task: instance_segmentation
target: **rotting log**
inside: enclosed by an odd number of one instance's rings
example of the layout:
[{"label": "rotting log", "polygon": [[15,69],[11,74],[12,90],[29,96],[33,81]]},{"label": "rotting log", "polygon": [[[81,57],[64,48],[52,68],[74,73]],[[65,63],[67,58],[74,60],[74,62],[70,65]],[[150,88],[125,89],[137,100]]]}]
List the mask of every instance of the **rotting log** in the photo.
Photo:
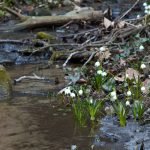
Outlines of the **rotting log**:
[{"label": "rotting log", "polygon": [[29,29],[46,26],[57,25],[62,25],[70,21],[72,21],[77,22],[82,20],[87,21],[97,21],[102,20],[102,19],[104,15],[102,12],[103,11],[97,11],[92,8],[88,7],[84,7],[77,10],[74,10],[67,13],[63,15],[51,16],[26,16],[22,15],[7,7],[3,7],[1,6],[0,8],[3,9],[4,9],[10,13],[16,16],[20,19],[21,23],[19,23],[15,25],[10,28],[8,28],[0,29],[2,31],[16,31]]}]

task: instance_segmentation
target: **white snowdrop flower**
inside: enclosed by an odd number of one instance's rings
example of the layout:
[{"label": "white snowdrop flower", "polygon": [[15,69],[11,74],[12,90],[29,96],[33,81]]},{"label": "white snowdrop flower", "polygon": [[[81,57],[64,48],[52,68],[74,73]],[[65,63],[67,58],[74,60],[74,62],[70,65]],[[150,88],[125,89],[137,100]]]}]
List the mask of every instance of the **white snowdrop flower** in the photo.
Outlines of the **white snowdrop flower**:
[{"label": "white snowdrop flower", "polygon": [[98,70],[97,73],[99,75],[103,74],[102,73],[102,70]]},{"label": "white snowdrop flower", "polygon": [[79,90],[78,93],[80,96],[83,95],[83,90]]},{"label": "white snowdrop flower", "polygon": [[112,91],[114,92],[111,92],[111,97],[117,96],[116,95],[116,91]]},{"label": "white snowdrop flower", "polygon": [[74,98],[76,96],[75,93],[70,93],[70,97]]},{"label": "white snowdrop flower", "polygon": [[144,4],[143,2],[143,6],[146,7],[147,5],[146,1]]},{"label": "white snowdrop flower", "polygon": [[143,92],[147,89],[144,87],[145,86],[141,87],[141,91]]},{"label": "white snowdrop flower", "polygon": [[126,106],[130,106],[130,102],[128,101],[126,101]]},{"label": "white snowdrop flower", "polygon": [[126,73],[125,77],[128,78],[129,78],[129,75]]},{"label": "white snowdrop flower", "polygon": [[102,72],[102,75],[103,77],[108,75],[107,74],[106,72]]},{"label": "white snowdrop flower", "polygon": [[137,18],[140,18],[140,15],[137,15]]},{"label": "white snowdrop flower", "polygon": [[117,96],[115,95],[116,96],[112,96],[110,99],[113,103],[116,99],[117,101]]},{"label": "white snowdrop flower", "polygon": [[131,96],[132,95],[131,91],[127,91],[127,96]]},{"label": "white snowdrop flower", "polygon": [[98,61],[95,63],[95,67],[99,67],[100,66],[100,62]]},{"label": "white snowdrop flower", "polygon": [[100,51],[103,51],[101,52],[105,51],[106,48],[103,46],[101,48],[100,46]]},{"label": "white snowdrop flower", "polygon": [[77,148],[77,146],[75,145],[71,145],[71,150],[76,150]]},{"label": "white snowdrop flower", "polygon": [[68,85],[67,89],[71,90],[71,87],[69,86]]},{"label": "white snowdrop flower", "polygon": [[148,5],[146,6],[145,7],[146,10],[150,8],[149,7]]},{"label": "white snowdrop flower", "polygon": [[93,99],[91,97],[90,102],[92,105],[93,103]]},{"label": "white snowdrop flower", "polygon": [[64,92],[66,96],[67,95],[71,93],[70,88],[66,88]]},{"label": "white snowdrop flower", "polygon": [[148,12],[147,8],[144,12],[145,12],[146,15]]},{"label": "white snowdrop flower", "polygon": [[144,50],[144,46],[142,45],[141,44],[139,48],[141,51]]},{"label": "white snowdrop flower", "polygon": [[143,69],[147,68],[146,67],[146,65],[145,64],[141,64],[140,68]]},{"label": "white snowdrop flower", "polygon": [[110,96],[110,99],[113,103],[117,98],[116,91],[112,91],[110,94],[111,98]]}]

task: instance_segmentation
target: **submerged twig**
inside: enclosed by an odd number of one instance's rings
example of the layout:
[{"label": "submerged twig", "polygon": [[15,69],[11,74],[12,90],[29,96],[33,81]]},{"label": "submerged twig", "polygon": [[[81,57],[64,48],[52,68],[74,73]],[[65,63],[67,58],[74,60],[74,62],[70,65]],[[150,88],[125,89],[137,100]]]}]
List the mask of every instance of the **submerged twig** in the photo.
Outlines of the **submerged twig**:
[{"label": "submerged twig", "polygon": [[15,83],[20,82],[24,79],[30,79],[43,80],[47,80],[45,79],[47,78],[38,76],[34,73],[33,72],[33,76],[22,76],[17,79],[14,80]]}]

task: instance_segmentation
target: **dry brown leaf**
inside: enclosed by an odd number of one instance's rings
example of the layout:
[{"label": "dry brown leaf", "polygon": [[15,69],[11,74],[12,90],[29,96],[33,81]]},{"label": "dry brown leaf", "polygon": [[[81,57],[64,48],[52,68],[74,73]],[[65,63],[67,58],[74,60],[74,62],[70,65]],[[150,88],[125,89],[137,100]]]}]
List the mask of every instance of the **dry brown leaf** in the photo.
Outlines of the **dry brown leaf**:
[{"label": "dry brown leaf", "polygon": [[140,75],[138,71],[132,68],[128,68],[126,71],[126,74],[128,74],[128,78],[130,79],[134,79],[135,76],[136,81]]},{"label": "dry brown leaf", "polygon": [[111,55],[110,51],[109,50],[108,48],[106,51],[102,52],[103,57],[104,59],[108,59]]},{"label": "dry brown leaf", "polygon": [[119,76],[115,76],[114,78],[115,80],[120,82],[124,82],[124,78],[125,80],[124,76],[120,77]]},{"label": "dry brown leaf", "polygon": [[148,94],[149,94],[150,86],[150,79],[146,79],[143,83],[144,88],[145,86],[145,91],[143,91],[143,93]]},{"label": "dry brown leaf", "polygon": [[87,82],[88,81],[82,78],[80,79],[75,83],[82,84],[86,84]]},{"label": "dry brown leaf", "polygon": [[104,17],[104,25],[106,29],[107,29],[112,26],[113,26],[113,22],[108,19]]},{"label": "dry brown leaf", "polygon": [[125,21],[122,21],[118,22],[117,26],[120,28],[124,28],[125,24],[126,24]]},{"label": "dry brown leaf", "polygon": [[120,59],[120,65],[122,66],[126,66],[126,61],[124,59]]},{"label": "dry brown leaf", "polygon": [[106,48],[106,50],[102,52],[97,52],[95,56],[99,58],[98,59],[100,60],[101,63],[104,59],[108,59],[111,55],[111,54],[108,48]]},{"label": "dry brown leaf", "polygon": [[134,68],[129,68],[127,69],[125,74],[122,73],[117,75],[117,76],[114,77],[115,80],[120,82],[124,82],[126,74],[128,74],[128,78],[130,79],[134,79],[134,76],[137,81],[138,77],[139,76],[140,76],[139,72],[138,71],[133,69]]}]

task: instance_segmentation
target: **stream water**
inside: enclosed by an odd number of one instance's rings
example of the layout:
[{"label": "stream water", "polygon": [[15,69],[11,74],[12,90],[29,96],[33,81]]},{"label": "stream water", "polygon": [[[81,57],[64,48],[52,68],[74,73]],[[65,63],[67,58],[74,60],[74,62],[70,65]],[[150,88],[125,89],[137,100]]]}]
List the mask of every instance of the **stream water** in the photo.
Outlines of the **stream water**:
[{"label": "stream water", "polygon": [[[77,145],[78,149],[83,150],[90,150],[93,144],[95,145],[94,149],[102,150],[108,150],[113,149],[117,150],[124,146],[119,145],[112,140],[108,138],[103,138],[99,139],[97,134],[99,129],[90,129],[90,127],[83,128],[79,128],[74,121],[74,119],[70,108],[64,108],[55,103],[59,99],[49,98],[47,96],[48,92],[57,91],[63,87],[65,83],[63,71],[60,69],[56,69],[53,65],[51,68],[39,70],[37,68],[42,66],[40,65],[31,65],[21,65],[10,67],[9,70],[12,80],[24,75],[32,75],[32,73],[36,73],[37,75],[42,76],[49,78],[49,82],[33,80],[29,80],[25,79],[18,83],[13,86],[13,96],[10,100],[6,101],[2,101],[0,104],[0,118],[1,122],[0,127],[0,149],[3,150],[70,150],[72,145]],[[59,84],[55,85],[55,78],[59,76]]]}]

